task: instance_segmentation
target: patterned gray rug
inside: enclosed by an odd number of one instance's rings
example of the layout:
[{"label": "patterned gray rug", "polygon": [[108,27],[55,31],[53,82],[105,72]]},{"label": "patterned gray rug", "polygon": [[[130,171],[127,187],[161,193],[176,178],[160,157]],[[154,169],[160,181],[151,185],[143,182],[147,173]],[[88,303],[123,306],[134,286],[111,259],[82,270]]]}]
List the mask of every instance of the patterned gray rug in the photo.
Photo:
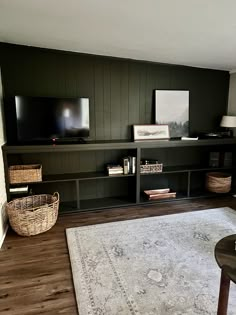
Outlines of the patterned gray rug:
[{"label": "patterned gray rug", "polygon": [[[75,291],[80,315],[199,315],[216,315],[220,275],[220,270],[215,261],[214,254],[214,248],[217,241],[228,235],[236,233],[236,212],[228,208],[215,209],[171,215],[103,224],[67,229],[67,238],[72,268]],[[236,285],[232,284],[230,294],[229,315],[236,315]]]}]

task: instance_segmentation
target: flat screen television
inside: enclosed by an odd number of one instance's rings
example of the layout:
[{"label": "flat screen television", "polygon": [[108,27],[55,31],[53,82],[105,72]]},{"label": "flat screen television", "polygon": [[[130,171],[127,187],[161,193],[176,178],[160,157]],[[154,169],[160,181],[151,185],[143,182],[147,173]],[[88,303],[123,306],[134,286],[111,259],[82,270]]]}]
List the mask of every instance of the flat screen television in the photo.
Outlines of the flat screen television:
[{"label": "flat screen television", "polygon": [[17,131],[17,136],[18,142],[35,142],[48,140],[67,139],[65,140],[74,139],[84,139],[89,137],[89,98],[65,98],[43,97],[35,97],[15,96],[16,123]]}]

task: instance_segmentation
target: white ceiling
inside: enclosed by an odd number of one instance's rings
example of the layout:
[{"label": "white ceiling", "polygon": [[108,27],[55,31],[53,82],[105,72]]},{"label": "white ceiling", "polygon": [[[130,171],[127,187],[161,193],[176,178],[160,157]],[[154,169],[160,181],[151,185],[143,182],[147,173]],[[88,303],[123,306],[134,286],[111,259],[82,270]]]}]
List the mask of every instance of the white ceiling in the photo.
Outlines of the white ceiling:
[{"label": "white ceiling", "polygon": [[236,68],[236,0],[231,0],[0,0],[0,41],[42,47],[129,58],[218,69],[232,70]]}]

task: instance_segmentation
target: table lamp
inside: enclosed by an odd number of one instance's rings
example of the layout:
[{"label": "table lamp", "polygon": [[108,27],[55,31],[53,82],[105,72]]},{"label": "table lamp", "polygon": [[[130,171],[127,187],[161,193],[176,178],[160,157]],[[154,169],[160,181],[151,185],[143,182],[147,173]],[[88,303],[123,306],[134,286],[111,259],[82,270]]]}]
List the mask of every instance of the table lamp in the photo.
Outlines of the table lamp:
[{"label": "table lamp", "polygon": [[234,136],[233,135],[233,132],[231,128],[236,128],[236,116],[223,116],[221,121],[220,126],[223,127],[227,128],[226,131],[227,131],[227,135],[230,137]]}]

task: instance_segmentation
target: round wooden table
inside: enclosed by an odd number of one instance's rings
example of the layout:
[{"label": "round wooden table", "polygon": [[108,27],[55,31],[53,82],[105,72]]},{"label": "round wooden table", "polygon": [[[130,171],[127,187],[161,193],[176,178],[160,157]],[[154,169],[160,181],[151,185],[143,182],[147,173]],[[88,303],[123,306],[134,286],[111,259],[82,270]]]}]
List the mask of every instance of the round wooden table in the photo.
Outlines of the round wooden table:
[{"label": "round wooden table", "polygon": [[219,297],[218,306],[218,310],[217,315],[227,315],[228,301],[230,285],[230,281],[236,283],[236,235],[231,235],[226,237],[222,239],[216,244],[215,251],[215,257],[218,264],[221,269],[221,277]]}]

